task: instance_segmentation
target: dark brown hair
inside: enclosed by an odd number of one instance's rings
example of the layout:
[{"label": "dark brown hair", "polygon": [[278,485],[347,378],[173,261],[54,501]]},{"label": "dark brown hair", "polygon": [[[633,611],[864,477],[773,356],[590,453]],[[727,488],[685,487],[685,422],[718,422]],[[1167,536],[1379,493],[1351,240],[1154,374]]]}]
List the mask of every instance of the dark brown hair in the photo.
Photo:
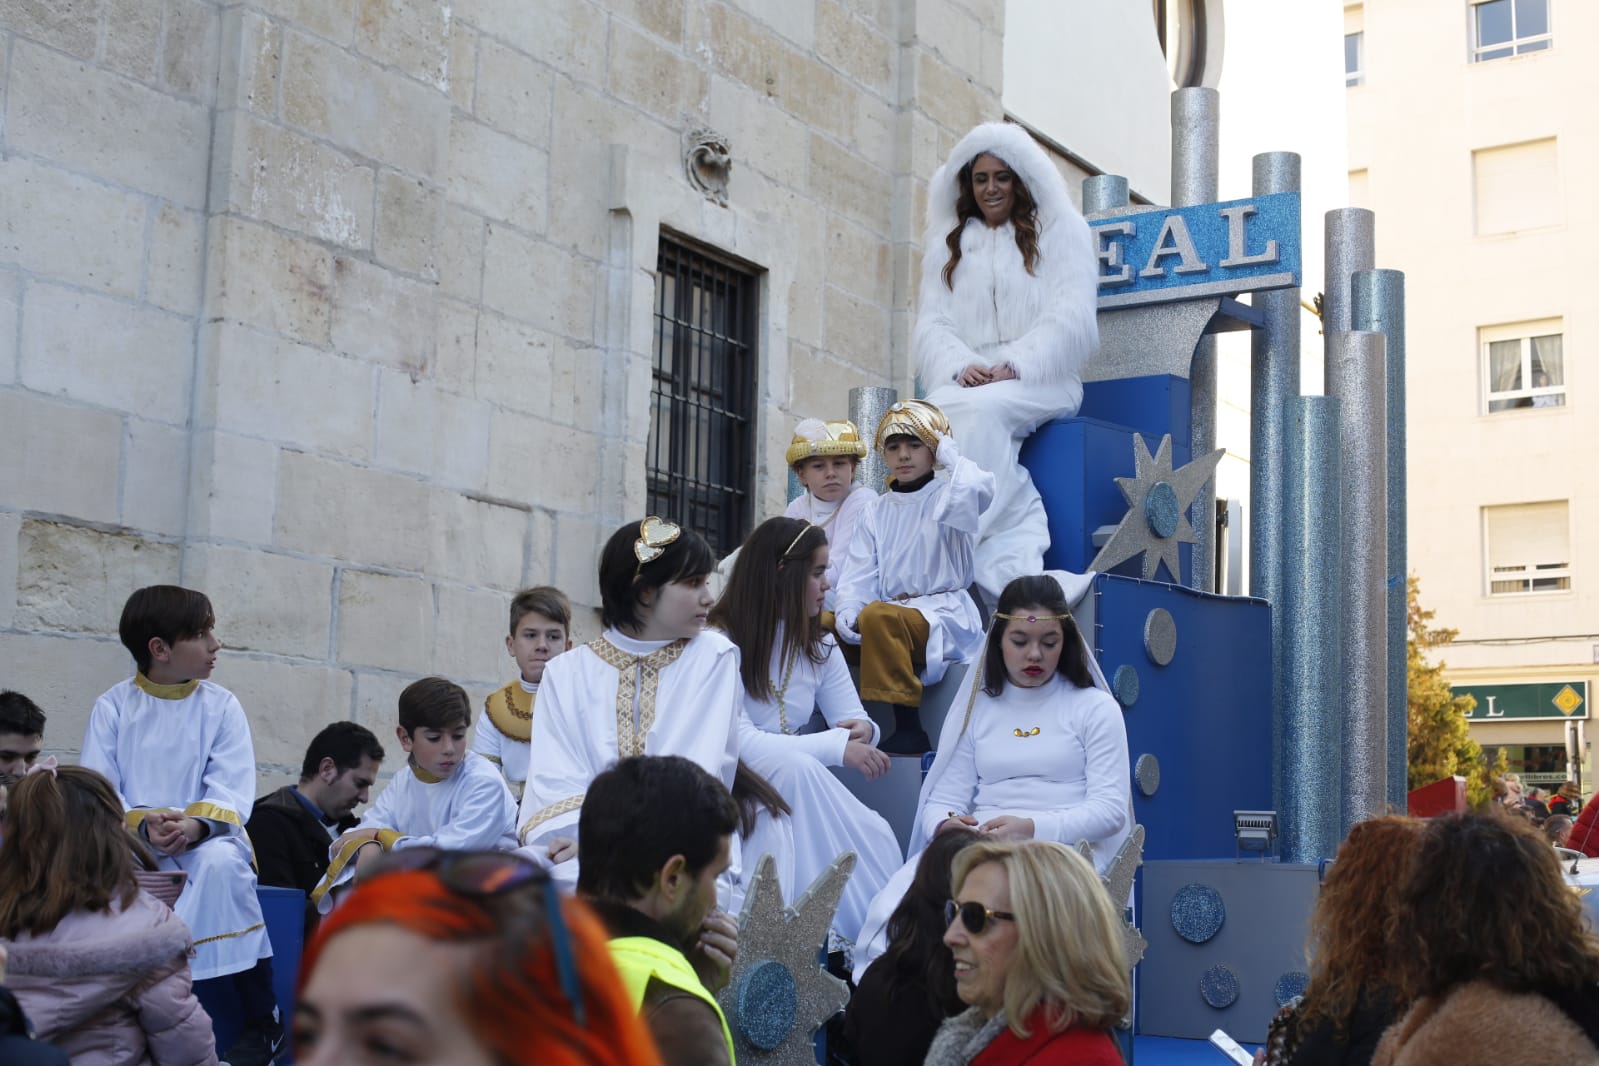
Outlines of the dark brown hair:
[{"label": "dark brown hair", "polygon": [[1404,1000],[1441,996],[1463,983],[1481,979],[1510,992],[1535,992],[1573,989],[1599,981],[1599,941],[1587,926],[1579,897],[1566,885],[1554,850],[1528,822],[1496,811],[1442,815],[1427,824],[1400,894],[1400,902],[1389,935],[1396,981]]},{"label": "dark brown hair", "polygon": [[[1029,275],[1035,275],[1039,258],[1037,204],[1023,180],[1004,160],[1000,160],[1013,175],[1013,201],[1009,220],[1013,226],[1017,246],[1022,256],[1024,267]],[[955,271],[962,257],[961,236],[969,218],[983,218],[972,185],[972,172],[976,159],[985,154],[1000,159],[993,152],[979,152],[958,171],[957,222],[944,241],[951,255],[942,272],[942,277],[948,289],[953,290]]]},{"label": "dark brown hair", "polygon": [[1003,657],[1003,638],[1010,622],[998,615],[1023,613],[1028,608],[1038,608],[1042,614],[1064,616],[1060,621],[1063,640],[1057,672],[1078,688],[1094,687],[1093,676],[1087,665],[1085,649],[1059,584],[1054,579],[1044,575],[1033,575],[1013,579],[1002,591],[996,609],[996,615],[987,642],[983,666],[983,691],[991,697],[999,696],[1008,680]]},{"label": "dark brown hair", "polygon": [[[911,885],[887,922],[888,946],[879,963],[887,969],[888,988],[907,987],[921,989],[930,1008],[947,1017],[965,1008],[956,991],[952,954],[942,940],[948,925],[944,918],[944,905],[952,896],[951,868],[957,853],[982,838],[976,830],[953,824],[934,835],[918,861]],[[897,997],[888,994],[884,1000],[891,1002]]]},{"label": "dark brown hair", "polygon": [[156,585],[137,589],[126,602],[119,623],[120,640],[134,657],[140,673],[148,673],[151,663],[150,640],[158,638],[169,645],[197,636],[215,626],[215,616],[210,601],[203,593],[174,585]]},{"label": "dark brown hair", "polygon": [[714,570],[717,562],[714,552],[703,536],[691,529],[682,527],[677,538],[665,546],[660,555],[647,563],[640,563],[635,554],[635,543],[640,536],[641,520],[620,526],[609,538],[600,555],[598,573],[602,605],[602,624],[626,632],[639,628],[642,623],[640,594],[646,591],[653,592],[669,584],[706,576]]},{"label": "dark brown hair", "polygon": [[536,613],[561,625],[570,634],[572,612],[569,598],[560,590],[552,586],[539,586],[523,589],[516,594],[510,604],[509,615],[509,633],[514,636],[524,616],[530,613]]},{"label": "dark brown hair", "polygon": [[459,726],[469,726],[471,721],[471,703],[465,691],[458,685],[442,677],[432,676],[413,682],[402,691],[398,699],[398,712],[399,724],[409,735],[419,729],[443,730]]},{"label": "dark brown hair", "polygon": [[1422,822],[1404,816],[1383,816],[1354,825],[1340,847],[1311,915],[1308,949],[1311,957],[1310,980],[1298,1017],[1301,1033],[1318,1021],[1329,1021],[1340,1035],[1346,1034],[1362,992],[1392,994],[1394,982],[1390,972],[1388,931],[1397,910],[1403,877],[1421,839]]},{"label": "dark brown hair", "polygon": [[139,892],[134,876],[136,858],[152,869],[155,862],[142,842],[126,829],[121,801],[105,776],[86,768],[64,765],[53,772],[41,770],[24,775],[10,792],[0,853],[0,937],[11,939],[25,932],[43,936],[74,911],[107,912],[113,901],[125,908]]},{"label": "dark brown hair", "polygon": [[800,519],[775,517],[760,524],[742,545],[726,588],[710,612],[707,623],[723,630],[740,649],[742,685],[752,700],[771,701],[776,694],[769,668],[779,625],[784,629],[779,661],[785,668],[803,654],[818,665],[826,659],[820,618],[810,615],[805,601],[806,581],[816,553],[827,542],[825,531]]},{"label": "dark brown hair", "polygon": [[46,721],[45,713],[30,699],[18,691],[0,691],[0,733],[11,733],[26,736],[42,736]]}]

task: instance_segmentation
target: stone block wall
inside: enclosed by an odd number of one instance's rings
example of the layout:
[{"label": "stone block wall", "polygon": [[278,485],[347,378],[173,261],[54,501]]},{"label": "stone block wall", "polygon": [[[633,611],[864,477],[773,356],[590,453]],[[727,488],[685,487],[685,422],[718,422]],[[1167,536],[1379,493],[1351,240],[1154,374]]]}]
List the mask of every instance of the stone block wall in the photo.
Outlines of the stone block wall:
[{"label": "stone block wall", "polygon": [[[510,674],[501,644],[509,592],[526,583],[560,583],[580,606],[579,639],[594,635],[596,544],[644,506],[655,248],[663,228],[752,263],[761,273],[758,512],[777,513],[784,501],[782,450],[798,417],[841,414],[855,384],[911,385],[908,346],[927,176],[972,122],[999,118],[1003,0],[453,0],[0,0],[0,428],[0,685],[30,693],[49,713],[48,749],[74,754],[93,698],[130,668],[114,632],[122,600],[139,584],[180,580],[212,595],[226,652],[215,679],[237,691],[253,721],[263,788],[291,770],[319,724],[351,716],[392,737],[394,695],[413,677],[443,672],[480,698]],[[683,134],[703,126],[722,133],[735,160],[725,207],[700,196],[683,173]]]}]

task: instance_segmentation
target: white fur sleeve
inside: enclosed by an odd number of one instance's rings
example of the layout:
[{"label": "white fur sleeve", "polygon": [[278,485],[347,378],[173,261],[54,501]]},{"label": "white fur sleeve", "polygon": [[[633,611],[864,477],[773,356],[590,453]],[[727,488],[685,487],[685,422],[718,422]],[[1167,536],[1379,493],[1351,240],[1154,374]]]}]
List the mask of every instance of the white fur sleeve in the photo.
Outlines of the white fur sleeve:
[{"label": "white fur sleeve", "polygon": [[958,333],[953,315],[954,295],[942,279],[942,271],[950,256],[941,239],[930,240],[924,246],[920,292],[912,343],[914,366],[923,391],[928,392],[952,382],[957,374],[969,364],[989,365],[989,361],[978,356]]},{"label": "white fur sleeve", "polygon": [[1082,370],[1098,345],[1097,316],[1098,267],[1090,228],[1079,215],[1054,219],[1040,234],[1041,260],[1037,269],[1048,289],[1043,312],[1024,335],[993,352],[994,361],[1010,364],[1023,383],[1056,384],[1080,380]]}]

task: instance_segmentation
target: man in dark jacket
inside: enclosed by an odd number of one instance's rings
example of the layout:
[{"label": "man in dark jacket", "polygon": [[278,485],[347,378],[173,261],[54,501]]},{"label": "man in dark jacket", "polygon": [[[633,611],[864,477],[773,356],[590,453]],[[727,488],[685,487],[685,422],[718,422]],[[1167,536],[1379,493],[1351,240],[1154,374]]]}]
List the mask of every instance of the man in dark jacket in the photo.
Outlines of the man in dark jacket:
[{"label": "man in dark jacket", "polygon": [[[302,889],[309,895],[327,871],[331,841],[358,823],[352,812],[356,805],[366,802],[385,752],[372,732],[353,722],[343,721],[326,726],[312,741],[305,756],[299,784],[285,786],[256,801],[246,829],[255,850],[261,884]],[[308,904],[305,930],[309,936],[316,913]]]}]

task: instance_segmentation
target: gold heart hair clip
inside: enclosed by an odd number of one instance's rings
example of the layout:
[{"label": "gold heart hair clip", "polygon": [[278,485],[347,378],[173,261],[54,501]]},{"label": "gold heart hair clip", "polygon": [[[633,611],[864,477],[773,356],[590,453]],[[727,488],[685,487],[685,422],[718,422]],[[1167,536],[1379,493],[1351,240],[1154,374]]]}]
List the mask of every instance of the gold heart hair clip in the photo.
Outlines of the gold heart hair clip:
[{"label": "gold heart hair clip", "polygon": [[681,533],[681,527],[651,514],[640,523],[639,536],[635,541],[633,551],[638,562],[635,577],[640,573],[642,566],[655,560],[664,554],[665,548],[677,540]]}]

